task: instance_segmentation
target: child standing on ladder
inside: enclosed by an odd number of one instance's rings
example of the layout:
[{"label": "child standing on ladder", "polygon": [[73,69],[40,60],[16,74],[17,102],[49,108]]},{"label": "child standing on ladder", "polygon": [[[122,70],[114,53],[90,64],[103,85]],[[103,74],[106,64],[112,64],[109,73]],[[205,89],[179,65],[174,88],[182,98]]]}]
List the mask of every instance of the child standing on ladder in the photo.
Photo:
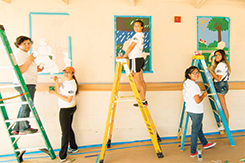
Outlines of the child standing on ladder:
[{"label": "child standing on ladder", "polygon": [[[31,47],[32,42],[31,38],[24,36],[19,36],[18,38],[17,36],[15,43],[14,43],[17,48],[17,49],[14,54],[19,67],[19,68],[24,80],[33,102],[34,102],[34,96],[35,94],[37,81],[38,73],[39,72],[43,71],[44,68],[39,68],[39,66],[34,61],[36,57],[33,56],[33,54],[28,54],[29,51]],[[38,129],[34,129],[30,127],[29,122],[30,121],[19,121],[21,122],[17,122],[11,133],[12,134],[19,134],[21,135],[26,134],[30,134],[34,133],[38,131]],[[26,118],[30,116],[31,108],[30,110],[29,105],[25,104],[24,103],[19,110],[17,118]],[[23,91],[21,87],[15,87],[16,90],[22,95]],[[19,84],[17,77],[15,77],[14,82],[14,84]],[[20,97],[22,101],[26,101],[25,96]]]},{"label": "child standing on ladder", "polygon": [[[144,58],[142,54],[142,52],[144,44],[144,33],[142,32],[144,28],[144,24],[143,21],[139,20],[136,20],[134,23],[134,31],[136,32],[134,36],[133,36],[131,40],[128,48],[127,48],[126,52],[123,56],[117,57],[116,58],[118,59],[129,58],[130,62],[130,68],[133,76],[142,101],[143,103],[143,105],[147,106],[148,104],[145,97],[146,95],[146,85],[143,76],[143,67],[145,63]],[[134,104],[134,106],[138,107],[138,104]]]},{"label": "child standing on ladder", "polygon": [[229,88],[228,85],[227,81],[229,80],[229,75],[231,72],[231,68],[226,56],[225,51],[220,49],[214,52],[214,57],[211,66],[211,68],[209,68],[210,74],[213,76],[214,80],[214,85],[218,96],[224,113],[226,118],[227,123],[229,126],[229,114],[226,103],[225,99],[225,95],[227,94]]},{"label": "child standing on ladder", "polygon": [[[79,150],[76,143],[74,131],[73,132],[72,126],[73,116],[77,108],[76,104],[75,97],[78,93],[78,83],[75,76],[75,69],[72,67],[67,67],[62,71],[64,72],[64,76],[66,80],[60,85],[57,76],[54,77],[55,85],[55,90],[50,90],[49,93],[55,95],[59,98],[58,100],[58,104],[60,108],[59,117],[60,124],[62,133],[61,144],[61,149],[59,153],[59,157],[61,162],[65,162],[66,161],[67,153],[75,153]],[[70,145],[69,149],[68,145]]]},{"label": "child standing on ladder", "polygon": [[203,115],[203,99],[207,96],[207,92],[205,91],[202,95],[199,87],[195,82],[199,77],[199,70],[196,66],[192,66],[185,70],[185,81],[183,85],[183,92],[184,100],[186,104],[186,111],[187,113],[190,117],[192,121],[191,138],[191,142],[190,157],[194,157],[198,155],[197,149],[197,145],[198,137],[201,142],[203,146],[204,150],[215,146],[217,144],[215,143],[209,143],[206,139],[203,133],[202,125]]}]

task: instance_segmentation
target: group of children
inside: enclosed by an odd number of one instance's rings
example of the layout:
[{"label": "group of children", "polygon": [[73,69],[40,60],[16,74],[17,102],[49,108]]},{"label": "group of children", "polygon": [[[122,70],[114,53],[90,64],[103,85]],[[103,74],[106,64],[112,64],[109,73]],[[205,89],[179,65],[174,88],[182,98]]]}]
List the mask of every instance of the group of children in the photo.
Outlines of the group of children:
[{"label": "group of children", "polygon": [[[59,118],[62,134],[61,150],[60,150],[59,155],[60,161],[63,162],[66,160],[67,153],[74,153],[78,151],[74,132],[72,128],[72,122],[74,113],[76,110],[76,106],[75,97],[78,93],[78,84],[75,75],[75,69],[72,67],[67,67],[63,70],[64,74],[65,80],[60,86],[57,75],[54,78],[55,86],[55,90],[50,90],[49,93],[55,95],[59,98],[58,103],[60,109]],[[199,138],[205,150],[216,145],[216,143],[209,143],[204,136],[202,128],[203,112],[203,99],[207,96],[207,92],[201,93],[199,86],[195,83],[199,76],[199,71],[197,67],[192,66],[185,70],[185,81],[183,85],[183,94],[186,105],[186,112],[191,118],[192,122],[191,143],[190,156],[193,157],[197,156],[197,140]],[[130,62],[130,68],[132,73],[138,90],[144,106],[148,105],[146,98],[146,85],[143,76],[143,67],[145,62],[142,53],[144,42],[144,33],[143,35],[144,23],[140,20],[136,20],[134,23],[134,31],[137,33],[133,36],[124,56],[116,57],[117,59],[124,58],[129,58]],[[32,43],[31,39],[25,36],[21,36],[16,39],[15,44],[18,48],[15,54],[16,59],[28,89],[34,99],[34,96],[37,78],[37,72],[41,72],[43,69],[36,65],[34,61],[35,57],[28,54]],[[225,96],[229,88],[227,83],[231,69],[224,50],[217,50],[214,54],[212,65],[209,70],[214,79],[214,84],[226,118],[227,122],[229,122],[229,115],[225,100]],[[37,132],[37,129],[32,129],[30,126],[28,121],[24,121],[17,123],[12,132],[12,134],[28,134]],[[27,105],[23,105],[20,109],[18,116],[20,118],[29,117],[30,111],[29,107]],[[137,107],[138,103],[133,105]]]},{"label": "group of children", "polygon": [[[59,153],[60,162],[64,162],[66,159],[67,153],[73,153],[78,151],[78,147],[76,143],[75,136],[74,132],[72,128],[73,115],[77,108],[76,105],[75,97],[78,93],[78,83],[75,77],[75,69],[72,67],[66,67],[63,71],[65,80],[60,86],[57,75],[54,78],[55,86],[55,90],[50,90],[49,93],[55,95],[59,98],[58,103],[60,110],[59,115],[59,119],[62,133],[61,144],[61,149]],[[31,47],[32,42],[31,38],[24,36],[18,36],[14,44],[17,48],[14,54],[19,67],[21,73],[25,82],[32,99],[34,102],[34,97],[36,89],[37,80],[38,72],[42,72],[44,68],[34,62],[35,58],[32,54],[28,54]],[[11,132],[11,134],[15,135],[17,134],[21,135],[37,133],[38,129],[31,128],[29,121],[18,121]],[[17,118],[26,118],[30,116],[31,111],[28,105],[22,105],[19,110]],[[21,87],[18,86],[14,88],[22,95],[23,91]],[[14,84],[18,84],[19,82],[15,76]],[[21,101],[26,101],[25,96],[21,96]]]},{"label": "group of children", "polygon": [[[216,145],[216,143],[208,143],[203,133],[202,127],[203,113],[203,99],[207,96],[207,92],[201,93],[199,86],[195,82],[199,77],[199,70],[196,66],[192,66],[185,70],[185,81],[183,85],[183,92],[184,100],[186,104],[186,112],[190,117],[192,121],[191,142],[191,147],[190,152],[191,157],[195,157],[198,153],[196,149],[197,147],[197,143],[198,137],[202,144],[204,149],[210,148]],[[214,58],[212,62],[211,68],[208,68],[210,72],[214,79],[214,85],[218,96],[221,103],[222,108],[226,118],[227,123],[229,124],[229,114],[226,106],[225,97],[228,91],[228,83],[227,83],[231,69],[224,50],[217,50],[214,54]]]},{"label": "group of children", "polygon": [[[203,133],[202,127],[203,113],[203,99],[207,96],[207,92],[201,93],[199,86],[195,82],[199,77],[199,70],[196,66],[192,66],[185,70],[185,81],[183,85],[183,92],[184,100],[186,104],[186,110],[187,114],[191,117],[192,123],[191,143],[190,156],[193,157],[197,156],[197,141],[199,137],[204,149],[207,149],[215,146],[217,143],[209,143],[206,139]],[[134,27],[135,35],[133,36],[127,49],[125,55],[116,58],[118,59],[123,58],[129,58],[130,62],[130,68],[134,77],[135,82],[144,105],[149,105],[145,97],[146,93],[146,87],[145,82],[143,77],[143,73],[144,59],[142,53],[144,42],[144,33],[143,35],[144,23],[140,20],[136,20],[134,23]],[[211,67],[207,69],[209,69],[211,75],[213,76],[215,88],[220,101],[228,124],[229,124],[229,113],[226,105],[225,96],[228,91],[228,82],[230,72],[231,74],[231,69],[224,50],[219,50],[215,51],[213,61]],[[138,106],[136,103],[134,106]]]}]

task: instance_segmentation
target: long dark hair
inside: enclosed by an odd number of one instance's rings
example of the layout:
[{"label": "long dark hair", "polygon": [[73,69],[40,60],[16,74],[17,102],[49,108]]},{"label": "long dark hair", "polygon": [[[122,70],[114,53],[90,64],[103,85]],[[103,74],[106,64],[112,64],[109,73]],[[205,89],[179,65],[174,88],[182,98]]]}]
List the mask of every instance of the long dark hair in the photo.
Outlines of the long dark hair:
[{"label": "long dark hair", "polygon": [[216,68],[218,64],[218,63],[222,62],[226,62],[225,63],[227,66],[229,70],[230,75],[231,73],[231,67],[226,56],[226,54],[224,50],[220,49],[218,50],[217,49],[214,53],[214,55],[218,52],[222,55],[222,58],[220,62],[218,62],[215,60],[215,56],[213,59],[211,65],[211,69],[214,71]]},{"label": "long dark hair", "polygon": [[187,68],[185,72],[185,80],[190,79],[189,73],[190,75],[194,70],[198,70],[199,72],[199,70],[196,66],[192,66],[188,68]]},{"label": "long dark hair", "polygon": [[72,77],[75,81],[77,87],[76,94],[75,92],[76,96],[79,92],[79,86],[76,78],[74,74],[74,72]]},{"label": "long dark hair", "polygon": [[31,40],[32,39],[26,36],[20,36],[18,37],[17,37],[14,43],[14,44],[18,49],[19,47],[19,45],[25,41],[28,40],[32,43],[30,44],[33,44],[33,41]]}]

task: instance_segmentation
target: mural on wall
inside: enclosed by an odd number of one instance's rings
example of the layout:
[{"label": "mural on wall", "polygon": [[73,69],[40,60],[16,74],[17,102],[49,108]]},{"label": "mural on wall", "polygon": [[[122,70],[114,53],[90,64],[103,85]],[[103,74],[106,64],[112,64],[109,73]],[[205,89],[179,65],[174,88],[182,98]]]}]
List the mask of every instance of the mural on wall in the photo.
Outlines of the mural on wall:
[{"label": "mural on wall", "polygon": [[38,65],[43,62],[44,66],[44,69],[41,75],[47,75],[62,74],[62,70],[67,66],[72,66],[71,42],[71,38],[69,35],[70,30],[69,29],[69,21],[68,23],[69,14],[65,13],[35,13],[31,12],[30,15],[30,36],[34,42],[31,51],[36,57],[35,61]]},{"label": "mural on wall", "polygon": [[228,17],[224,17],[204,16],[197,16],[197,50],[201,50],[203,55],[205,56],[205,59],[208,66],[210,66],[214,53],[217,49],[222,49],[225,51],[229,61],[230,61],[230,20]]},{"label": "mural on wall", "polygon": [[134,21],[138,20],[142,20],[144,23],[144,31],[143,29],[144,36],[144,40],[143,55],[145,59],[145,65],[143,69],[143,72],[152,73],[152,68],[151,49],[151,16],[116,16],[114,17],[115,29],[115,56],[126,54],[124,53],[129,45],[131,39],[135,33],[133,28],[134,24]]}]

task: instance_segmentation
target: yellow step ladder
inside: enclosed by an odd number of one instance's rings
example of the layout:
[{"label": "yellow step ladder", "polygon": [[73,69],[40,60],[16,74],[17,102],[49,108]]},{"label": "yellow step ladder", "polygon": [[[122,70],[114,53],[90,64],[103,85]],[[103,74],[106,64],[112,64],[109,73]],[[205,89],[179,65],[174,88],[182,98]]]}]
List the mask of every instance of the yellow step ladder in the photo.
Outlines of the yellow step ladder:
[{"label": "yellow step ladder", "polygon": [[[118,96],[120,80],[121,77],[122,67],[123,66],[129,81],[135,97],[144,120],[150,136],[154,147],[158,158],[163,158],[164,156],[160,147],[159,143],[161,139],[157,131],[147,106],[144,106],[141,99],[137,88],[131,72],[130,72],[127,59],[117,59],[116,62],[117,62],[116,67],[116,73],[115,71],[113,86],[110,101],[105,130],[102,148],[100,155],[97,158],[96,163],[103,163],[104,161],[106,144],[107,144],[107,148],[111,148],[111,143],[113,127],[115,119],[115,115],[117,103],[120,98],[124,98],[125,97],[120,97]],[[108,137],[108,142],[107,140]]]}]

